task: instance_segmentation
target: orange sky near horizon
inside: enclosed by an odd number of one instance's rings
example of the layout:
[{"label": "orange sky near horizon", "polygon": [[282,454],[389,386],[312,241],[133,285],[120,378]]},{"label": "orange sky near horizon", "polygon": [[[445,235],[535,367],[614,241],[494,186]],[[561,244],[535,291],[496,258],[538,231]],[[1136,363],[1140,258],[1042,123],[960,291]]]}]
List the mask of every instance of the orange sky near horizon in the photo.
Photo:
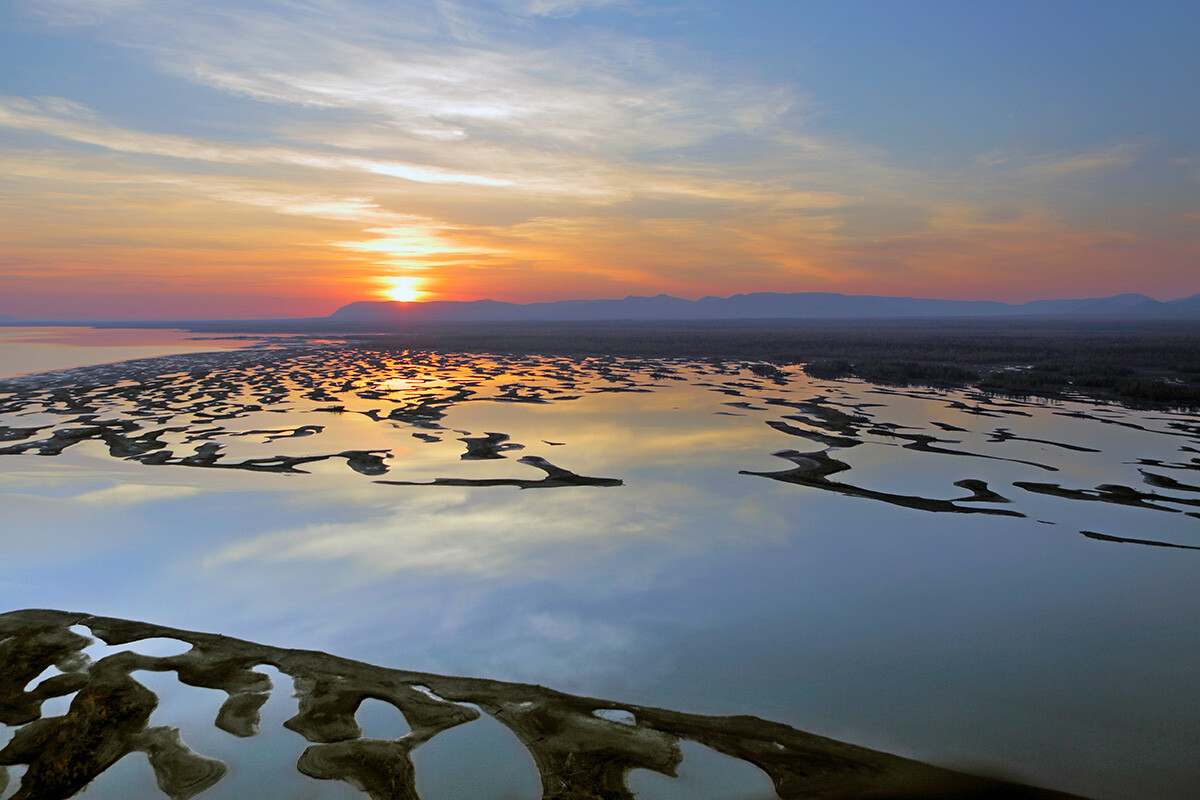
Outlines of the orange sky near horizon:
[{"label": "orange sky near horizon", "polygon": [[[1166,300],[1200,292],[1200,148],[1180,134],[1195,116],[1116,118],[1111,111],[1138,98],[1051,78],[1088,58],[1097,80],[1106,77],[1104,53],[1079,50],[1066,14],[1043,50],[1034,50],[1019,14],[990,43],[997,66],[1045,60],[1044,74],[1001,71],[994,98],[976,94],[992,69],[975,50],[961,51],[918,18],[882,20],[873,33],[856,20],[852,35],[887,44],[901,25],[915,41],[889,58],[937,58],[952,71],[905,78],[892,63],[852,60],[814,34],[799,51],[793,38],[822,25],[846,35],[838,10],[801,8],[787,24],[768,14],[748,16],[713,0],[711,18],[680,17],[698,27],[683,34],[668,11],[614,0],[511,0],[474,4],[405,3],[406,14],[368,0],[329,0],[320,4],[224,0],[166,8],[140,0],[90,5],[79,0],[39,0],[24,11],[0,11],[0,43],[23,48],[19,68],[0,80],[0,313],[28,319],[319,316],[351,301],[377,299],[544,301],[666,293],[687,298],[758,291],[811,291],[1010,301],[1141,292]],[[1174,83],[1148,40],[1132,70],[1165,100]],[[857,96],[835,81],[858,71],[879,85],[879,94]],[[949,22],[963,38],[987,21],[964,11]],[[1071,102],[1077,121],[1046,122]],[[911,97],[888,105],[897,80]],[[721,36],[729,25],[743,25],[742,40]],[[1135,24],[1132,18],[1106,22],[1117,32]],[[953,69],[965,71],[957,95]],[[1005,111],[1003,90],[1018,99]]]}]

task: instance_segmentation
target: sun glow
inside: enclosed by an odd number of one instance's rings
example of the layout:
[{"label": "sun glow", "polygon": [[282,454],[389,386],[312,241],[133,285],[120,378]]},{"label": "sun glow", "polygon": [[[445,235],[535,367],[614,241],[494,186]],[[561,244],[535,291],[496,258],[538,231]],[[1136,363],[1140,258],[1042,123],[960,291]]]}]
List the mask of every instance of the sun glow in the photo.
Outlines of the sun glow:
[{"label": "sun glow", "polygon": [[401,302],[411,302],[421,299],[428,293],[420,288],[425,283],[425,279],[408,276],[400,277],[389,277],[381,279],[384,286],[383,293],[389,300]]}]

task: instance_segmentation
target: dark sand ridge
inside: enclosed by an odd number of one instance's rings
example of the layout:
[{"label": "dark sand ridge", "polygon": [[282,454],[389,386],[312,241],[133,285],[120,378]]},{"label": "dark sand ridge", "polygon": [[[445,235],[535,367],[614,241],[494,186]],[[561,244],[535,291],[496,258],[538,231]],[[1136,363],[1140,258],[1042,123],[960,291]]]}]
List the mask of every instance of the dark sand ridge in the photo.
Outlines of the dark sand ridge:
[{"label": "dark sand ridge", "polygon": [[[1168,430],[1147,427],[1139,424],[1097,413],[1090,414],[1079,410],[1071,410],[1069,411],[1057,411],[1051,412],[1059,416],[1095,421],[1116,426],[1163,435],[1180,437],[1195,440],[1197,435],[1192,426],[1176,423],[1168,424]],[[1099,409],[1103,411],[1109,409]]]},{"label": "dark sand ridge", "polygon": [[458,440],[466,443],[467,451],[459,457],[463,460],[499,459],[504,458],[501,451],[524,449],[524,445],[507,441],[511,438],[507,434],[495,432],[488,432],[482,437],[463,437]]},{"label": "dark sand ridge", "polygon": [[992,433],[989,442],[1022,441],[1046,445],[1079,452],[1100,452],[1099,450],[1092,448],[1043,439],[1022,437],[1012,433],[1008,428],[995,428]]},{"label": "dark sand ridge", "polygon": [[787,418],[848,436],[856,436],[863,425],[871,424],[871,417],[862,413],[848,414],[833,407],[831,402],[823,395],[805,400],[794,400],[774,397],[763,400],[769,405],[789,407],[804,412],[807,416],[794,415]]},{"label": "dark sand ridge", "polygon": [[1159,459],[1140,458],[1133,462],[1125,462],[1147,466],[1151,466],[1163,469],[1186,470],[1191,470],[1195,471],[1200,470],[1200,459],[1194,458],[1187,462],[1177,462],[1171,463],[1165,462]]},{"label": "dark sand ridge", "polygon": [[[411,352],[393,353],[334,347],[295,347],[283,350],[173,356],[78,369],[0,382],[0,412],[18,417],[33,413],[66,418],[62,423],[0,427],[0,454],[56,455],[82,441],[103,441],[112,457],[138,461],[147,466],[179,466],[296,474],[308,463],[342,458],[351,470],[374,477],[387,474],[390,451],[367,441],[355,449],[316,453],[325,425],[237,427],[237,420],[267,413],[360,414],[389,427],[410,426],[418,439],[432,443],[444,440],[443,417],[458,404],[485,402],[553,403],[569,401],[595,391],[655,391],[657,380],[684,381],[748,399],[725,404],[746,410],[776,406],[799,412],[766,423],[781,433],[808,439],[826,447],[847,448],[862,443],[864,434],[908,440],[907,449],[936,454],[1012,461],[1048,470],[1047,465],[936,445],[948,441],[922,433],[901,433],[901,426],[875,419],[866,408],[879,406],[856,399],[842,384],[823,384],[825,394],[796,400],[772,393],[789,391],[787,374],[769,365],[745,362],[624,359],[601,357],[575,359]],[[972,497],[944,500],[880,492],[829,480],[828,475],[852,466],[832,459],[837,469],[814,474],[808,467],[761,475],[839,493],[927,510],[1013,514],[1017,512],[961,507],[962,501],[997,502],[998,494],[972,487]],[[534,456],[521,461],[547,473],[545,479],[441,477],[429,482],[393,481],[396,485],[513,486],[521,488],[621,485],[620,479],[587,477]],[[1166,430],[1121,420],[1117,409],[1098,407],[1095,412],[1052,412],[1171,436],[1194,437],[1193,424],[1164,416]],[[461,460],[495,459],[520,446],[494,430],[481,436],[461,431],[467,450]],[[310,452],[271,453],[262,457],[231,458],[223,437],[261,438],[264,445],[310,442]],[[1044,406],[1043,402],[1003,401],[980,395],[974,407],[952,399],[950,407],[990,416],[1029,415],[1018,407]],[[1020,436],[998,427],[989,442],[1022,440],[1086,453],[1092,448]],[[863,388],[864,392],[945,401],[946,392]],[[1192,469],[1196,466],[1143,459],[1137,463],[1171,469]],[[1057,495],[1069,499],[1111,499],[1073,495],[1064,489]],[[933,422],[944,430],[963,430],[956,426]],[[1161,475],[1158,488],[1169,488]]]},{"label": "dark sand ridge", "polygon": [[1179,491],[1200,492],[1200,486],[1193,485],[1180,482],[1168,476],[1159,475],[1142,469],[1137,470],[1143,477],[1143,481],[1147,484],[1154,487],[1174,490]]},{"label": "dark sand ridge", "polygon": [[[70,422],[97,422],[102,413],[120,413],[123,419],[102,421],[85,427],[60,427],[44,440],[26,441],[46,427],[3,427],[3,440],[21,443],[0,450],[0,454],[57,454],[79,442],[95,438],[106,443],[112,456],[139,460],[148,465],[172,465],[296,473],[302,464],[346,456],[348,465],[373,475],[388,471],[378,450],[363,449],[331,454],[280,455],[237,461],[225,459],[216,440],[225,437],[263,436],[266,443],[318,434],[325,426],[305,425],[290,429],[260,428],[240,431],[211,424],[259,413],[288,411],[280,406],[301,398],[325,403],[353,397],[395,403],[396,408],[353,410],[376,421],[436,430],[448,409],[471,399],[538,403],[579,398],[564,393],[585,386],[587,391],[653,391],[642,380],[645,373],[671,380],[685,380],[672,365],[659,361],[594,358],[579,361],[496,358],[485,364],[473,356],[419,353],[373,354],[354,349],[294,347],[286,351],[197,354],[134,361],[28,377],[0,383],[0,412],[18,413],[30,409],[76,417]],[[501,384],[493,395],[474,398],[482,380],[501,376],[535,378],[542,382],[536,387],[512,382]],[[487,437],[468,437],[468,459],[499,457],[499,449],[515,449],[515,444],[489,449]],[[434,387],[434,391],[380,389],[380,374]],[[184,432],[183,444],[202,442],[191,454],[176,455],[160,437]],[[688,364],[690,373],[737,374],[742,366]],[[464,370],[475,376],[452,381],[429,372]],[[182,420],[189,424],[142,432],[143,426]],[[308,409],[313,412],[347,413],[349,409],[345,404]],[[759,367],[780,383],[783,372]],[[425,441],[440,441],[442,437],[417,433]]]},{"label": "dark sand ridge", "polygon": [[531,466],[546,473],[545,477],[539,480],[515,478],[438,478],[428,482],[378,480],[374,483],[401,486],[445,486],[478,487],[512,486],[520,489],[541,488],[554,488],[570,486],[590,486],[611,487],[625,485],[621,479],[583,476],[558,467],[540,456],[523,456],[517,462]]},{"label": "dark sand ridge", "polygon": [[757,411],[768,410],[763,406],[757,406],[745,401],[737,401],[733,402],[725,402],[724,405],[745,410],[759,410]]},{"label": "dark sand ridge", "polygon": [[770,478],[774,480],[830,491],[849,496],[875,500],[899,506],[933,512],[974,513],[1023,517],[1019,512],[1003,509],[979,508],[958,505],[959,502],[980,501],[991,501],[994,496],[1003,502],[1007,500],[987,490],[985,482],[972,480],[968,485],[961,481],[955,484],[972,492],[971,497],[952,500],[944,500],[883,492],[829,480],[829,475],[851,469],[850,465],[833,458],[825,451],[803,453],[793,450],[786,450],[772,454],[792,462],[797,466],[790,469],[773,472],[760,472],[740,470],[739,474]]},{"label": "dark sand ridge", "polygon": [[[984,398],[976,399],[976,405],[969,405],[961,401],[951,401],[946,407],[977,416],[1001,417],[1005,415],[1026,416],[1031,416],[1030,413],[1009,408],[1001,408],[999,403],[992,402]],[[990,408],[983,409],[984,404]]]},{"label": "dark sand ridge", "polygon": [[[196,447],[192,455],[176,458],[159,438],[167,433],[187,431],[185,427],[171,427],[130,437],[129,432],[137,429],[134,423],[127,421],[103,421],[94,425],[56,430],[49,439],[28,441],[0,448],[0,455],[12,455],[34,451],[39,455],[60,455],[66,448],[87,440],[98,440],[105,443],[113,457],[139,461],[152,466],[171,465],[266,472],[301,473],[299,465],[343,457],[351,469],[365,475],[383,474],[388,470],[384,461],[388,451],[350,450],[332,454],[301,456],[276,456],[248,459],[236,462],[222,462],[221,445],[215,442],[206,442]],[[256,432],[236,432],[220,431],[220,435],[249,435]],[[206,433],[188,438],[190,442],[216,434]],[[289,437],[271,436],[268,441]]]},{"label": "dark sand ridge", "polygon": [[977,479],[962,479],[954,482],[954,485],[972,492],[972,496],[964,498],[958,498],[953,502],[990,502],[1005,503],[1012,502],[1009,498],[1005,497],[990,489],[985,481]]},{"label": "dark sand ridge", "polygon": [[[926,434],[910,434],[898,432],[901,426],[890,423],[872,422],[871,418],[861,412],[861,405],[853,405],[858,414],[848,414],[830,406],[827,398],[820,396],[808,400],[796,401],[779,398],[766,399],[767,404],[788,406],[805,411],[812,416],[787,415],[783,418],[841,433],[836,435],[799,428],[780,421],[766,421],[769,426],[783,433],[812,440],[831,448],[848,448],[864,443],[859,437],[863,425],[872,425],[865,432],[884,437],[905,439],[910,443],[902,446],[906,449],[937,454],[980,458],[1013,462],[1056,472],[1056,467],[1034,462],[941,447],[933,443],[957,443],[957,440],[945,440]],[[1009,502],[1006,498],[990,491],[982,481],[968,480],[954,483],[976,493],[966,500]],[[909,497],[871,492],[854,487],[849,487],[857,490],[854,495],[883,500],[887,497]],[[846,487],[848,485],[821,480],[817,488]],[[989,441],[1003,441],[1019,438],[1011,435],[1005,438],[994,438]],[[1069,449],[1093,450],[1066,445]]]},{"label": "dark sand ridge", "polygon": [[1195,550],[1200,550],[1200,546],[1186,545],[1150,540],[1115,536],[1088,531],[1079,531],[1082,535],[1091,539],[1102,541],[1133,544],[1180,549]]},{"label": "dark sand ridge", "polygon": [[[1032,415],[1028,412],[1020,410],[1021,406],[1039,406],[1045,403],[1014,400],[1001,400],[984,393],[974,393],[970,395],[973,405],[959,400],[951,400],[945,407],[975,416],[985,417],[1022,416],[1027,417]],[[907,397],[920,400],[946,400],[946,390],[930,389],[932,390],[903,389],[880,386],[872,386],[866,393]]]},{"label": "dark sand ridge", "polygon": [[[193,752],[174,728],[148,726],[159,698],[132,676],[135,671],[173,672],[181,683],[227,693],[213,724],[236,737],[251,737],[259,732],[260,710],[273,689],[270,677],[254,668],[268,665],[293,678],[299,711],[283,724],[312,743],[298,756],[297,769],[311,778],[344,781],[377,800],[418,800],[412,751],[441,732],[479,719],[481,710],[507,727],[528,749],[540,773],[544,800],[634,800],[625,782],[630,769],[643,768],[673,777],[682,759],[681,738],[755,765],[770,777],[781,800],[899,800],[903,798],[1013,798],[1069,800],[1073,795],[951,770],[833,740],[751,716],[711,717],[566,694],[538,686],[389,669],[313,651],[277,648],[227,637],[87,614],[47,610],[23,610],[0,614],[0,656],[8,668],[0,676],[0,722],[18,728],[0,754],[0,792],[8,779],[6,765],[28,765],[13,800],[56,800],[73,796],[117,761],[134,751],[146,753],[161,791],[178,800],[187,800],[219,782],[227,772],[226,764]],[[365,699],[375,699],[398,708],[411,730],[397,740],[365,739],[354,715]],[[192,646],[187,652],[156,658],[127,650],[90,662],[82,652],[92,639],[70,629],[82,625],[107,644],[117,646],[155,638],[176,639]],[[41,718],[44,700],[74,695],[64,716]],[[61,671],[25,689],[52,666]],[[623,712],[629,722],[612,720],[613,712]]]},{"label": "dark sand ridge", "polygon": [[989,455],[936,446],[934,443],[959,443],[959,440],[950,440],[942,439],[926,434],[905,434],[889,428],[875,427],[867,432],[877,435],[907,440],[910,444],[902,445],[904,449],[944,455],[972,457],[1012,462],[1026,465],[1050,471],[1059,471],[1056,467],[1035,462]]},{"label": "dark sand ridge", "polygon": [[776,430],[786,434],[808,439],[831,448],[848,448],[863,444],[863,440],[850,436],[840,436],[798,428],[782,421],[774,420],[767,420],[766,424]]},{"label": "dark sand ridge", "polygon": [[[58,454],[68,447],[91,438],[106,442],[113,457],[136,459],[150,465],[173,465],[297,473],[299,464],[344,456],[352,469],[374,475],[386,472],[382,450],[356,450],[333,454],[278,455],[240,461],[222,460],[221,445],[207,440],[190,455],[176,456],[159,437],[173,433],[187,433],[184,444],[224,437],[262,436],[266,443],[321,433],[325,426],[305,425],[289,429],[255,429],[239,431],[211,425],[215,420],[233,420],[258,412],[287,410],[267,407],[286,403],[301,389],[304,398],[321,402],[340,399],[338,393],[350,392],[359,399],[383,400],[397,404],[396,409],[356,411],[378,422],[400,423],[427,429],[441,429],[439,421],[453,405],[473,399],[479,380],[466,380],[443,387],[441,392],[401,392],[361,387],[364,382],[378,383],[379,372],[433,383],[422,372],[429,364],[407,369],[393,357],[364,358],[360,351],[319,352],[320,369],[313,369],[313,354],[293,349],[273,377],[260,374],[266,365],[244,353],[221,354],[225,358],[153,359],[79,370],[3,383],[8,392],[0,411],[20,413],[29,409],[76,416],[71,422],[91,422],[91,426],[59,428],[46,439],[24,442],[48,426],[0,428],[4,440],[21,442],[0,450],[0,454]],[[588,380],[587,370],[560,360],[554,363],[551,374],[568,386],[503,384],[495,395],[477,398],[501,402],[546,402],[580,397],[563,393]],[[471,368],[481,376],[542,376],[537,369],[515,369],[504,363],[481,368],[478,358],[419,355],[413,360],[433,362],[432,367]],[[646,391],[632,376],[653,366],[657,373],[669,367],[638,362],[630,369],[619,363],[602,363],[598,372],[608,384],[591,390]],[[504,434],[490,433],[482,437],[466,437],[468,459],[501,457],[499,451],[521,447],[516,444],[498,444]],[[133,435],[149,422],[161,423],[187,417],[190,425],[168,427]],[[113,404],[122,404],[125,419],[97,421],[101,411],[114,412]],[[345,404],[309,410],[347,413]],[[546,485],[561,485],[570,472],[553,467],[562,474]],[[201,368],[179,373],[179,366],[198,364]],[[536,360],[524,359],[525,366],[545,367]],[[418,434],[424,441],[441,441],[440,437]],[[77,378],[79,383],[63,385],[66,377]],[[209,427],[194,428],[196,422],[208,423]]]},{"label": "dark sand ridge", "polygon": [[28,427],[20,427],[0,426],[0,441],[14,441],[27,439],[35,435],[42,430],[50,426],[45,424],[44,426]]},{"label": "dark sand ridge", "polygon": [[[1117,484],[1102,484],[1092,489],[1073,489],[1065,488],[1058,484],[1016,481],[1012,485],[1030,492],[1074,500],[1103,502],[1169,512],[1178,513],[1180,510],[1160,504],[1164,503],[1200,507],[1200,499],[1174,497],[1151,492],[1143,492],[1128,486]],[[1188,516],[1200,516],[1193,512]]]}]

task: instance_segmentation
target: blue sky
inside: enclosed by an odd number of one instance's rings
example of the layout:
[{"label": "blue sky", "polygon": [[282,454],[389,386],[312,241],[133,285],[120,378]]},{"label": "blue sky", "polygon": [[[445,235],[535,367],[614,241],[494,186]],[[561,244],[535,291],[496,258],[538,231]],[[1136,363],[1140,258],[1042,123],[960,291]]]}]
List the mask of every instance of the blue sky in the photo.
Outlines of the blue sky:
[{"label": "blue sky", "polygon": [[1163,299],[1200,292],[1200,112],[1193,96],[1200,81],[1200,6],[1189,2],[648,2],[641,0],[495,0],[488,2],[28,0],[0,6],[0,297],[0,313],[46,316],[286,315],[326,312],[345,300],[392,296],[526,301],[666,292],[691,297],[747,291],[825,291],[1017,300],[1141,291]]}]

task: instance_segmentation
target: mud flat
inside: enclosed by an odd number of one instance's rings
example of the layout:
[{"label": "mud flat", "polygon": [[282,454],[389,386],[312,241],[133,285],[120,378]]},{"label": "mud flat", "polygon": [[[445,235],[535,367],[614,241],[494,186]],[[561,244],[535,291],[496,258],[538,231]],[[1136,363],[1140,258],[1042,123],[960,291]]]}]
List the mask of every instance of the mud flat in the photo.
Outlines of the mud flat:
[{"label": "mud flat", "polygon": [[[159,698],[133,676],[139,670],[173,674],[183,684],[225,692],[227,697],[213,724],[243,739],[259,733],[259,711],[274,689],[268,675],[254,668],[267,665],[294,679],[298,712],[282,724],[311,743],[298,755],[297,770],[314,779],[344,781],[376,800],[418,800],[412,751],[444,731],[478,720],[481,710],[508,728],[529,751],[540,774],[544,800],[634,800],[625,780],[631,769],[643,768],[674,777],[683,758],[679,741],[689,740],[754,765],[769,776],[781,800],[913,798],[1015,798],[1066,800],[1078,796],[956,771],[845,743],[751,716],[713,717],[567,694],[539,686],[390,669],[314,651],[278,648],[228,637],[82,613],[28,609],[0,614],[0,653],[7,668],[0,677],[0,722],[17,729],[0,754],[0,791],[8,781],[7,765],[28,765],[13,800],[71,798],[119,760],[137,751],[146,754],[164,795],[186,800],[217,784],[227,772],[226,764],[192,751],[177,729],[148,725]],[[409,723],[410,732],[398,739],[366,739],[354,715],[367,698],[394,706]],[[71,629],[81,625],[108,645],[135,645],[142,639],[165,638],[186,642],[191,648],[180,655],[156,657],[126,649],[92,662],[82,652],[92,639]],[[66,715],[43,718],[40,710],[46,699],[73,696]],[[58,673],[38,681],[38,677],[54,667]]]},{"label": "mud flat", "polygon": [[571,486],[592,486],[609,487],[622,486],[624,482],[621,479],[583,476],[558,467],[543,458],[536,456],[526,456],[518,459],[519,462],[543,471],[547,474],[541,479],[503,478],[438,478],[428,482],[377,480],[375,483],[399,486],[438,486],[481,487],[512,486],[520,489],[541,488],[553,488]]},{"label": "mud flat", "polygon": [[[486,403],[537,408],[571,403],[600,394],[650,394],[682,383],[715,394],[714,415],[786,409],[783,419],[763,420],[776,432],[822,445],[824,453],[776,452],[797,464],[793,469],[747,474],[925,511],[1021,516],[1019,511],[975,506],[1009,501],[991,488],[956,482],[973,493],[967,498],[943,499],[869,489],[828,477],[852,469],[865,445],[896,444],[925,458],[968,457],[1058,472],[1059,466],[1009,454],[1031,446],[1072,454],[1098,454],[1099,448],[1029,434],[1019,428],[1032,413],[1194,441],[1200,426],[1184,415],[1135,420],[1116,407],[1060,408],[949,391],[886,388],[853,382],[815,382],[765,363],[714,359],[695,361],[601,357],[557,358],[378,349],[294,342],[284,349],[181,355],[61,371],[0,382],[0,456],[57,456],[84,442],[102,442],[111,457],[151,467],[179,467],[302,475],[318,462],[339,461],[358,474],[378,479],[400,465],[394,428],[431,447],[448,440],[447,415]],[[624,485],[620,477],[591,477],[552,463],[534,450],[518,462],[545,472],[544,478],[470,476],[470,462],[498,461],[524,447],[505,432],[456,430],[462,446],[451,472],[429,480],[382,480],[388,485],[541,488]],[[1197,501],[1129,489],[1067,490],[1055,484],[1016,481],[1017,488],[1066,500],[1098,500],[1156,510]],[[1011,419],[1011,426],[978,433],[931,416],[948,414]],[[888,420],[889,405],[863,401],[870,394],[923,405],[924,420]],[[377,427],[377,435],[356,426],[357,440],[325,448],[344,421],[365,418]],[[1158,489],[1189,493],[1192,485],[1141,469],[1141,480]],[[1141,457],[1135,464],[1163,469],[1200,469],[1195,463]],[[523,440],[561,448],[566,439],[528,438]],[[805,388],[820,392],[803,398],[784,395]],[[856,452],[835,460],[828,451],[851,449]],[[969,438],[971,446],[951,447]]]},{"label": "mud flat", "polygon": [[1200,507],[1200,500],[1174,497],[1151,492],[1143,492],[1128,486],[1116,484],[1103,484],[1092,489],[1077,489],[1065,488],[1058,484],[1017,481],[1013,485],[1029,492],[1073,500],[1101,502],[1176,513],[1180,510],[1161,504],[1168,503]]},{"label": "mud flat", "polygon": [[972,496],[958,501],[889,493],[829,480],[827,476],[851,469],[850,465],[834,458],[824,451],[803,453],[792,450],[784,450],[773,455],[796,464],[794,468],[773,472],[761,472],[741,470],[739,474],[770,478],[774,480],[910,508],[933,512],[966,513],[976,513],[1020,517],[1025,516],[1018,512],[1005,509],[980,508],[958,505],[959,502],[969,501],[1008,502],[1003,498],[988,490],[986,484],[981,481],[973,481],[965,486],[962,480],[955,484],[972,491]]},{"label": "mud flat", "polygon": [[1159,541],[1115,536],[1089,531],[1079,531],[1084,536],[1094,540],[1110,542],[1143,545],[1149,546],[1191,550],[1200,550],[1200,546],[1186,545],[1172,543]]},{"label": "mud flat", "polygon": [[[575,692],[720,713],[746,710],[928,760],[1001,765],[1043,783],[1099,796],[1192,798],[1198,686],[1177,668],[1200,652],[1197,611],[1181,601],[1196,586],[1197,434],[1196,415],[1082,403],[997,402],[961,390],[885,391],[856,379],[826,380],[739,360],[522,357],[326,345],[223,356],[172,357],[0,382],[0,480],[7,527],[4,607],[84,607],[141,619],[151,597],[158,615],[188,629],[219,625],[250,640],[291,642],[386,664],[396,652],[429,669],[547,683]],[[709,769],[708,797],[747,783],[768,773],[789,797],[971,796],[887,760],[760,720],[700,717],[525,688],[512,695],[425,674],[406,683],[373,671],[372,695],[414,715],[479,714],[426,749],[419,733],[398,739],[399,716],[371,701],[355,716],[363,685],[343,663],[293,661],[241,643],[229,651],[200,642],[208,655],[139,662],[157,673],[73,666],[12,680],[13,703],[58,696],[42,713],[59,721],[22,733],[5,758],[32,762],[53,747],[95,770],[118,760],[91,789],[103,797],[154,794],[147,753],[175,797],[219,781],[205,796],[271,796],[233,786],[260,779],[237,767],[241,752],[273,752],[288,775],[306,745],[279,727],[286,716],[316,737],[300,769],[384,796],[440,784],[438,773],[507,781],[471,758],[518,748],[520,786],[535,779],[520,747],[489,715],[511,720],[546,775],[566,775],[553,797],[626,797],[618,779],[630,763],[670,767],[674,736],[688,755],[678,785]],[[302,708],[254,677],[284,663],[305,698]],[[110,703],[120,743],[79,716]],[[639,738],[577,744],[575,732],[639,731]],[[214,693],[169,685],[219,679],[210,657],[229,667]],[[1075,712],[1085,706],[1105,715],[1102,729]],[[217,697],[199,716],[178,706]],[[158,727],[171,719],[184,731],[176,740]],[[748,762],[732,765],[693,741]],[[390,730],[367,742],[357,726]],[[46,761],[27,780],[52,779]],[[628,783],[660,780],[638,768]]]},{"label": "mud flat", "polygon": [[[610,360],[583,364],[533,359],[485,359],[416,353],[366,355],[354,349],[294,347],[283,353],[240,352],[168,357],[75,369],[0,382],[0,415],[42,414],[60,420],[46,425],[0,425],[0,455],[60,455],[73,446],[93,440],[105,444],[111,456],[155,467],[168,466],[304,474],[303,465],[339,458],[359,474],[376,476],[388,473],[392,450],[367,446],[335,452],[314,452],[329,425],[305,423],[287,427],[240,427],[240,420],[258,419],[267,414],[358,414],[386,427],[410,426],[413,437],[429,444],[442,441],[444,416],[457,406],[469,402],[549,404],[580,398],[566,392],[585,385],[588,391],[649,391],[639,377],[646,370],[665,375],[666,364],[642,362],[627,364]],[[588,478],[533,457],[525,462],[549,473],[545,480],[505,480],[440,479],[434,485],[543,487],[621,484],[612,478]],[[463,461],[502,459],[507,451],[524,448],[504,433],[490,431],[476,437],[462,430]],[[226,452],[236,440],[252,440],[264,446],[296,448],[296,440],[307,440],[308,453],[281,453],[238,459]],[[523,382],[503,381],[486,393],[481,386],[490,379],[518,376]],[[362,401],[389,404],[393,407],[365,407]]]}]

